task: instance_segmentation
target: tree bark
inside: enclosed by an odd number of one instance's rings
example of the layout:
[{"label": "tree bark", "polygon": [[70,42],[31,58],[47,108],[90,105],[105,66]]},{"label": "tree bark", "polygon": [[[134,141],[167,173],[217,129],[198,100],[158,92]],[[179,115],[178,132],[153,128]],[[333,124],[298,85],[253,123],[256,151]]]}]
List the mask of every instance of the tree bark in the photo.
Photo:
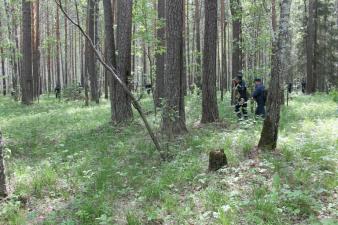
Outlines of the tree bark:
[{"label": "tree bark", "polygon": [[272,63],[272,75],[270,83],[267,104],[267,114],[265,119],[258,147],[264,150],[273,150],[277,147],[278,131],[279,125],[281,104],[283,83],[288,68],[287,62],[288,52],[290,48],[288,47],[289,35],[289,20],[290,16],[291,0],[282,0],[280,17],[279,32],[277,42],[273,42]]},{"label": "tree bark", "polygon": [[243,55],[242,57],[241,42],[242,22],[242,8],[240,0],[231,0],[230,3],[230,7],[232,16],[233,32],[233,41],[232,62],[232,76],[234,79],[237,75],[242,69],[242,61]]},{"label": "tree bark", "polygon": [[59,9],[57,9],[56,12],[56,74],[57,78],[56,79],[56,85],[61,87],[61,76],[60,53],[60,47],[61,43],[60,36],[60,22]]},{"label": "tree bark", "polygon": [[[64,22],[64,72],[63,76],[64,84],[67,88],[69,81],[68,58],[68,27],[67,20],[65,17]],[[65,0],[65,6],[67,9],[68,2],[69,1]]]},{"label": "tree bark", "polygon": [[6,179],[5,173],[4,156],[3,151],[4,147],[3,146],[2,133],[0,130],[0,198],[2,198],[7,196]]},{"label": "tree bark", "polygon": [[317,20],[316,16],[317,8],[317,0],[309,0],[308,13],[307,28],[306,49],[307,71],[307,75],[306,90],[308,94],[311,94],[315,92],[317,84],[316,83],[316,62],[315,53],[316,51],[315,46],[317,41],[316,38],[316,25],[317,25],[315,20]]},{"label": "tree bark", "polygon": [[33,23],[33,41],[32,39],[33,45],[32,43],[33,49],[33,87],[34,85],[33,94],[35,99],[38,98],[40,90],[40,49],[39,51],[40,43],[40,36],[39,11],[40,5],[39,0],[32,2],[33,6],[33,19],[32,17]]},{"label": "tree bark", "polygon": [[[99,101],[98,80],[98,74],[96,68],[96,59],[95,55],[93,51],[87,43],[86,46],[88,49],[86,50],[87,58],[86,64],[87,72],[90,82],[90,87],[91,101],[95,101],[98,105]],[[96,7],[98,7],[98,3],[97,0],[88,0],[88,20],[87,24],[88,28],[87,32],[89,36],[94,42],[95,46],[97,44],[95,32],[95,22],[97,18],[96,13]]]},{"label": "tree bark", "polygon": [[[106,61],[108,65],[114,68],[116,68],[116,64],[115,45],[114,28],[113,21],[113,12],[112,7],[111,0],[105,0],[103,1],[104,11],[105,31],[105,35],[106,57]],[[107,70],[106,72],[109,83],[110,96],[111,104],[111,117],[114,122],[115,120],[115,114],[116,110],[115,105],[115,95],[114,97],[116,86],[116,82],[114,82],[112,74]]]},{"label": "tree bark", "polygon": [[195,24],[196,42],[196,60],[195,79],[195,83],[198,88],[201,88],[202,86],[201,80],[202,80],[201,70],[202,66],[201,61],[201,40],[200,35],[201,31],[200,27],[201,21],[200,23],[201,15],[201,11],[200,0],[195,0]]},{"label": "tree bark", "polygon": [[[165,53],[161,51],[158,51],[165,47],[165,26],[163,25],[157,30],[158,50],[155,55],[156,59],[156,76],[155,99],[155,103],[157,107],[161,107],[161,102],[164,96],[164,79],[165,57]],[[165,7],[166,1],[164,0],[158,0],[158,19],[160,22],[164,22],[165,18]]]},{"label": "tree bark", "polygon": [[[132,8],[133,0],[117,0],[117,49],[118,53],[117,58],[117,69],[119,72],[120,78],[130,89],[131,69],[131,47],[132,25]],[[113,96],[114,98],[115,110],[114,114],[115,118],[112,120],[118,123],[128,121],[132,119],[133,115],[131,106],[130,97],[123,90],[123,88],[114,81],[113,87],[115,92]]]},{"label": "tree bark", "polygon": [[183,85],[183,75],[182,71],[183,63],[183,30],[182,32],[183,24],[183,2],[180,0],[172,0],[166,2],[166,31],[167,49],[166,56],[165,81],[165,109],[163,112],[163,116],[162,131],[170,137],[184,133],[187,131],[185,123],[184,96]]},{"label": "tree bark", "polygon": [[22,40],[22,62],[23,66],[22,71],[21,85],[22,93],[22,104],[28,105],[33,103],[33,86],[32,63],[32,26],[31,21],[32,23],[31,12],[31,2],[27,0],[22,0],[22,19],[23,17],[22,26],[23,37]]},{"label": "tree bark", "polygon": [[209,123],[217,121],[219,118],[218,107],[217,103],[216,72],[217,41],[217,1],[211,0],[205,0],[205,26],[204,41],[203,64],[202,92],[202,116],[201,123]]}]

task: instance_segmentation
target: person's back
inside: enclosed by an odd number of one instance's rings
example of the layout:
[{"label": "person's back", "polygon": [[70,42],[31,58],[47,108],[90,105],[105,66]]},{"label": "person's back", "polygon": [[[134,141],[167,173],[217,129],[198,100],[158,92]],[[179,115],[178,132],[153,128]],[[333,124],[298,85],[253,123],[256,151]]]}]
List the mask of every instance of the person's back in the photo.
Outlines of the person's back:
[{"label": "person's back", "polygon": [[257,115],[264,116],[265,114],[265,103],[266,99],[265,94],[265,86],[262,84],[261,79],[258,78],[254,80],[256,84],[255,86],[255,90],[252,96],[257,103],[257,108],[255,114]]},{"label": "person's back", "polygon": [[258,104],[264,104],[264,96],[265,86],[262,84],[258,84],[257,86],[256,84],[255,90],[253,94],[253,98],[255,99]]}]

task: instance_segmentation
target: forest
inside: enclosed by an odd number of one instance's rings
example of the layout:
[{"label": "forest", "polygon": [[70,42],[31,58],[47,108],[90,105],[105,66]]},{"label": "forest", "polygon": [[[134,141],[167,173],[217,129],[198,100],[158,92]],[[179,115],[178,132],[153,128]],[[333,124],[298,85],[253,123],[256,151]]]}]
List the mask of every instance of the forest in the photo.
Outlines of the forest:
[{"label": "forest", "polygon": [[338,225],[338,0],[0,0],[0,225],[96,225],[254,225],[258,224],[277,225]]}]

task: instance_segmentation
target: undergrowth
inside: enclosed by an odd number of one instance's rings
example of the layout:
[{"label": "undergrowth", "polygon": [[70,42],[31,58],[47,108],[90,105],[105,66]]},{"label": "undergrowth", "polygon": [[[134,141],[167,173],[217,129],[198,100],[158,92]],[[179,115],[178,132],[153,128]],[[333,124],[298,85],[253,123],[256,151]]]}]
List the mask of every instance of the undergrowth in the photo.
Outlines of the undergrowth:
[{"label": "undergrowth", "polygon": [[[131,124],[117,127],[110,124],[110,111],[108,102],[84,107],[81,101],[58,101],[46,96],[42,97],[39,104],[27,107],[6,98],[0,98],[0,125],[5,136],[6,148],[12,153],[6,161],[8,181],[12,198],[0,206],[0,224],[154,224],[158,223],[171,224],[337,224],[337,157],[338,131],[337,106],[332,96],[318,95],[311,96],[294,95],[288,107],[283,107],[278,148],[275,153],[261,153],[257,160],[248,160],[249,153],[258,142],[262,121],[251,116],[248,121],[238,123],[229,104],[228,95],[225,102],[219,102],[221,121],[216,124],[202,126],[198,124],[200,112],[200,97],[196,95],[188,96],[186,110],[189,133],[173,142],[166,142],[162,136],[161,141],[171,159],[162,163],[138,116]],[[207,173],[208,151],[220,148],[224,149],[228,159],[229,166],[219,173]],[[150,97],[142,100],[153,127],[159,133],[160,113],[153,114],[152,101]]]}]

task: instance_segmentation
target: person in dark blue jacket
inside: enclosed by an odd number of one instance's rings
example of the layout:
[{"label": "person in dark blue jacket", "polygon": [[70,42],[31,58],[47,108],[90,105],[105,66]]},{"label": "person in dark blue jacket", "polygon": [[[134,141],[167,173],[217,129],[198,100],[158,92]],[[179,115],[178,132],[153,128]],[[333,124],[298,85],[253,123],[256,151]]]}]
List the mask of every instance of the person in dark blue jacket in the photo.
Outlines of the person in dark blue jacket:
[{"label": "person in dark blue jacket", "polygon": [[252,95],[253,99],[257,102],[257,107],[255,113],[258,116],[264,117],[265,115],[265,103],[266,99],[265,94],[265,88],[260,78],[256,78],[255,81],[255,90]]}]

